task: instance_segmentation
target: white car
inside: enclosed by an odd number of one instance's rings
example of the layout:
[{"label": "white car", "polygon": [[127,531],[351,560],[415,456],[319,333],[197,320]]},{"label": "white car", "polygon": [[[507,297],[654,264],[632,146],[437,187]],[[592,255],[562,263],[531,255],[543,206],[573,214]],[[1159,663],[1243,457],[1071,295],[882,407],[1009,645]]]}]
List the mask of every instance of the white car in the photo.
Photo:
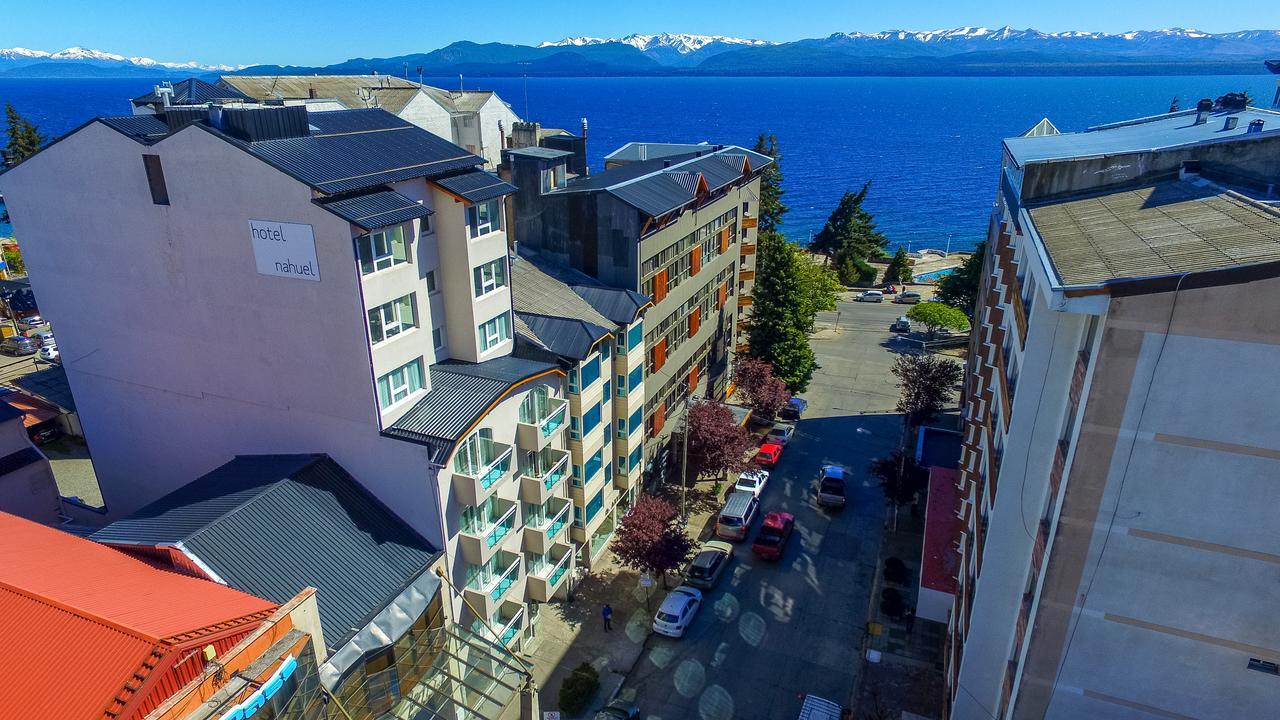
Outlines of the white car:
[{"label": "white car", "polygon": [[883,301],[883,292],[879,290],[869,290],[859,294],[856,298],[858,302],[876,302],[878,303]]},{"label": "white car", "polygon": [[49,362],[60,362],[60,354],[56,346],[57,345],[47,345],[40,348],[38,352],[38,357],[42,360]]},{"label": "white car", "polygon": [[769,471],[757,468],[748,470],[740,473],[739,478],[735,485],[735,490],[740,491],[747,492],[758,498],[762,493],[769,479]]},{"label": "white car", "polygon": [[19,319],[17,322],[18,327],[23,330],[30,330],[43,327],[48,324],[40,315],[31,315]]},{"label": "white car", "polygon": [[770,442],[781,445],[785,447],[789,442],[795,433],[796,429],[794,425],[786,423],[777,423],[769,432],[766,436],[764,442]]},{"label": "white car", "polygon": [[676,638],[682,637],[687,630],[699,608],[702,600],[702,593],[698,590],[686,585],[681,585],[667,595],[655,616],[653,623],[653,631],[666,636]]}]

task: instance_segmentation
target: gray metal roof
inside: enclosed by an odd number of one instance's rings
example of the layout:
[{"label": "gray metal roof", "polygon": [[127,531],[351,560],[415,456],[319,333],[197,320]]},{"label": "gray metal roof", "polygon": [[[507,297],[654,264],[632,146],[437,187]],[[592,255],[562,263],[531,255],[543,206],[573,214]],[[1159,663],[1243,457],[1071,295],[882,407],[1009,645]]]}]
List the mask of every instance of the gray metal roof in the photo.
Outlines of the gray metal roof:
[{"label": "gray metal roof", "polygon": [[433,182],[453,194],[473,203],[491,200],[516,191],[515,187],[489,172],[477,169],[459,174],[433,179]]},{"label": "gray metal roof", "polygon": [[[1247,133],[1249,123],[1254,120],[1263,121],[1263,131],[1253,137],[1273,136],[1280,132],[1280,113],[1256,108],[1249,108],[1244,111],[1211,113],[1205,123],[1195,124],[1196,111],[1192,110],[1093,127],[1083,132],[1006,138],[1003,143],[1020,167],[1028,163],[1129,153],[1239,139]],[[1237,126],[1231,130],[1224,129],[1227,116],[1238,117]]]},{"label": "gray metal roof", "polygon": [[556,365],[512,356],[506,356],[479,363],[473,363],[451,360],[432,365],[429,370],[431,391],[393,424],[382,432],[387,435],[424,445],[431,449],[431,461],[442,465],[463,433],[485,414],[492,405],[514,386],[549,371],[557,371]]},{"label": "gray metal roof", "polygon": [[[513,283],[513,305],[516,310],[570,317],[581,317],[603,326],[629,324],[635,321],[650,303],[649,298],[634,291],[606,286],[594,278],[576,269],[547,258],[537,250],[522,245],[519,249],[519,256],[512,264],[513,279],[523,271],[527,276],[522,284],[518,278]],[[562,298],[563,286],[577,295],[599,315],[595,318],[579,310],[580,304],[553,298]],[[539,277],[531,277],[535,271]],[[521,293],[521,284],[526,290]]]},{"label": "gray metal roof", "polygon": [[[172,84],[173,93],[170,102],[174,105],[196,105],[224,100],[251,100],[249,96],[237,89],[212,84],[196,78],[190,78]],[[139,105],[162,102],[162,98],[154,91],[131,100],[133,104]]]},{"label": "gray metal roof", "polygon": [[514,156],[529,157],[541,159],[557,159],[572,156],[572,152],[536,146],[530,147],[504,150],[504,154]]},{"label": "gray metal roof", "polygon": [[573,290],[601,314],[613,322],[622,325],[630,324],[636,320],[651,303],[646,296],[631,290],[594,285],[572,285]]},{"label": "gray metal roof", "polygon": [[606,328],[612,327],[614,323],[595,309],[592,305],[575,292],[569,284],[542,268],[542,261],[528,255],[518,255],[510,261],[512,305],[517,312],[576,319]]},{"label": "gray metal roof", "polygon": [[700,143],[666,143],[630,142],[605,156],[604,161],[609,162],[630,162],[651,160],[692,153],[701,150],[707,150],[711,148],[710,144],[704,141]]},{"label": "gray metal roof", "polygon": [[438,551],[362,488],[343,468],[325,455],[265,455],[239,457],[92,535],[97,542],[127,546],[152,546],[180,544],[232,587],[283,604],[307,586],[316,587],[322,629],[329,649],[338,647],[431,565]]},{"label": "gray metal roof", "polygon": [[169,134],[169,127],[161,116],[149,114],[137,115],[103,117],[96,119],[101,123],[139,142],[149,143],[162,138]]},{"label": "gray metal roof", "polygon": [[609,337],[614,333],[611,329],[579,319],[524,313],[516,313],[529,337],[545,348],[562,357],[575,362],[583,360],[591,354],[596,343],[603,338]]},{"label": "gray metal roof", "polygon": [[391,190],[381,190],[370,194],[317,203],[322,207],[366,230],[371,230],[401,223],[431,215],[433,211],[420,203]]},{"label": "gray metal roof", "polygon": [[12,379],[12,383],[27,393],[51,403],[68,412],[76,412],[76,404],[67,379],[66,372],[62,365],[58,364]]}]

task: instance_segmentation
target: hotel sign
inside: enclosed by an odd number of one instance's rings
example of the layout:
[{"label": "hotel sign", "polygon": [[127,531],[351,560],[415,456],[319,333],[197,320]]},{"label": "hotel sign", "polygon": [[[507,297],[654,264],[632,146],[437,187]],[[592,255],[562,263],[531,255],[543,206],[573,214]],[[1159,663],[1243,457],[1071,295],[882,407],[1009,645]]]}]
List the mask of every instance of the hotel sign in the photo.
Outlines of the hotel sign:
[{"label": "hotel sign", "polygon": [[309,225],[250,219],[249,227],[259,274],[315,281],[320,281],[313,228]]}]

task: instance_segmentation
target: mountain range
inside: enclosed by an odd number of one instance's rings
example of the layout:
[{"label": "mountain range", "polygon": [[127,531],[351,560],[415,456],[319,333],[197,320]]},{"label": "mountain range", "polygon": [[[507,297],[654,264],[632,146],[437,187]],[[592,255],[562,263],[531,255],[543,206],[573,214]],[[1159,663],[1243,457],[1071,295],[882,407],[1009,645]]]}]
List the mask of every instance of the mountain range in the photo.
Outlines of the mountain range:
[{"label": "mountain range", "polygon": [[378,58],[355,58],[327,66],[256,65],[245,67],[164,62],[79,48],[53,53],[20,49],[0,50],[0,77],[140,75],[156,76],[227,73],[256,74],[353,74],[511,76],[696,75],[1038,75],[1249,74],[1264,72],[1263,60],[1280,57],[1280,30],[1253,30],[1215,34],[1180,28],[1119,33],[1083,32],[1043,32],[1032,29],[965,27],[929,31],[839,32],[826,37],[784,42],[713,35],[677,34],[635,34],[615,38],[575,37],[529,45],[460,41],[430,52]]}]

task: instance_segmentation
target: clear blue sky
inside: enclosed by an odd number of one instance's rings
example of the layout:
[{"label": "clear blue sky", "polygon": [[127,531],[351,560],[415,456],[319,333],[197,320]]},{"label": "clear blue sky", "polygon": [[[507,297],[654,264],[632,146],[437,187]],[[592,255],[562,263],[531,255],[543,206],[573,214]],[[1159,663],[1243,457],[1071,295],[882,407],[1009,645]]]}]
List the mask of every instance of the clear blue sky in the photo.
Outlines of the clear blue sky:
[{"label": "clear blue sky", "polygon": [[199,3],[147,0],[104,1],[10,0],[0,12],[0,48],[19,46],[52,51],[76,45],[169,61],[240,64],[263,63],[321,65],[356,57],[382,57],[429,51],[461,39],[528,44],[580,35],[608,37],[633,33],[681,32],[728,35],[786,41],[838,32],[1007,25],[1045,30],[1118,31],[1188,26],[1209,32],[1280,28],[1280,4],[1273,2],[1206,2],[1202,0],[1073,0],[1069,2],[1039,2],[1035,0],[738,0],[543,0],[515,2],[508,0],[383,0],[367,3],[351,0],[225,0]]}]

